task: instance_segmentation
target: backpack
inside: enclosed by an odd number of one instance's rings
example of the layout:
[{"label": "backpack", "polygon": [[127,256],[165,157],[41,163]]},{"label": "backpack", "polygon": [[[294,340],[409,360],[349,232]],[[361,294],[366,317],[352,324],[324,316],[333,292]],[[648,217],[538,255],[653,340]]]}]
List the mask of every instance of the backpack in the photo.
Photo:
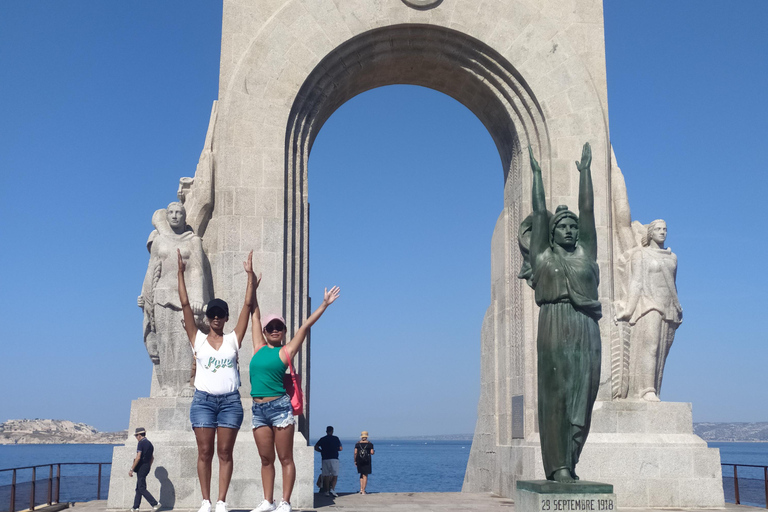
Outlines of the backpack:
[{"label": "backpack", "polygon": [[358,446],[357,460],[358,464],[369,464],[371,459],[370,458],[370,443],[360,443]]}]

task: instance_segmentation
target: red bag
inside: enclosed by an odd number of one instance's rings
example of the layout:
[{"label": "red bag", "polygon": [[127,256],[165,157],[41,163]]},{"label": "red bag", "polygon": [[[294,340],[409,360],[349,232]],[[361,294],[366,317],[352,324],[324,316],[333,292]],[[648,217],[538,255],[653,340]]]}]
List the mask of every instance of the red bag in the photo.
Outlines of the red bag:
[{"label": "red bag", "polygon": [[283,378],[285,388],[287,393],[291,400],[291,403],[294,415],[303,415],[303,394],[301,386],[301,377],[297,374],[296,374],[291,360],[288,356],[287,350],[285,351],[286,357],[290,371],[290,374],[285,374]]}]

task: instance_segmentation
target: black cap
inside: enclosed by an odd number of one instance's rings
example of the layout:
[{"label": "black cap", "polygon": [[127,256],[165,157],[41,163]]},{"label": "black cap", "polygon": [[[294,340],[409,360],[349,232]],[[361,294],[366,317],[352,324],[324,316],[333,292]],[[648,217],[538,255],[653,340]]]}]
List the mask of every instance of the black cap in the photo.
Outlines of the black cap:
[{"label": "black cap", "polygon": [[223,317],[229,317],[229,312],[228,305],[223,299],[213,298],[207,305],[206,311],[206,315],[208,318],[212,318],[216,312],[223,313]]}]

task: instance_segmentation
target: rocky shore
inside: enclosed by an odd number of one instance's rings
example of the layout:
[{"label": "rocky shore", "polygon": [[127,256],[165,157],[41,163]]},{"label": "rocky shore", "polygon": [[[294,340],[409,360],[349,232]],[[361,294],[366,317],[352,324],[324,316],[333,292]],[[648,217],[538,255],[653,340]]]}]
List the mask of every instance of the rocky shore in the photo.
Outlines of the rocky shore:
[{"label": "rocky shore", "polygon": [[127,431],[111,432],[100,432],[90,425],[63,420],[39,419],[9,420],[0,424],[0,445],[15,444],[124,444],[127,436]]}]

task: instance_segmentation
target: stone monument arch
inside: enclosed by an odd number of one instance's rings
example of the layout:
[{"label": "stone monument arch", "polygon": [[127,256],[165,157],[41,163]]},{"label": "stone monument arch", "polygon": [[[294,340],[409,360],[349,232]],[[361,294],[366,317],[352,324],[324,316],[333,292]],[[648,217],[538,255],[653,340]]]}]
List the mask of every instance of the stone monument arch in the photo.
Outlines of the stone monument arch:
[{"label": "stone monument arch", "polygon": [[[603,305],[613,304],[612,164],[608,122],[602,0],[224,0],[219,93],[204,150],[211,176],[184,188],[191,195],[198,183],[213,181],[212,208],[202,244],[210,261],[215,295],[234,305],[241,302],[246,282],[235,275],[249,250],[254,249],[253,264],[264,276],[258,295],[263,312],[283,313],[291,336],[311,311],[309,292],[309,152],[323,124],[343,102],[369,89],[394,84],[420,85],[445,93],[469,108],[487,128],[499,151],[504,177],[504,202],[491,239],[491,297],[478,339],[481,352],[481,392],[476,430],[463,490],[513,496],[517,479],[543,477],[536,419],[536,307],[531,290],[517,276],[522,262],[517,243],[518,226],[531,210],[531,176],[525,148],[532,146],[541,165],[547,196],[553,204],[577,205],[578,175],[573,166],[584,142],[591,142],[599,266],[602,277],[598,294]],[[691,433],[690,408],[664,406],[685,404],[643,404],[644,410],[616,411],[612,402],[610,350],[603,350],[601,386],[590,441],[583,455],[584,477],[614,482],[620,506],[654,506],[648,490],[651,483],[622,473],[613,463],[621,429],[617,417],[624,413],[649,423],[647,407],[659,418],[670,416],[676,433],[690,462],[690,486],[706,479],[705,491],[686,501],[677,488],[664,498],[667,506],[715,506],[723,504],[718,455]],[[139,399],[132,404],[130,428],[146,427],[155,443],[157,464],[165,468],[176,489],[175,506],[190,509],[199,505],[194,436],[188,423],[188,397]],[[258,458],[250,430],[249,366],[240,364],[245,418],[235,447],[234,472],[227,501],[234,508],[250,508],[262,500]],[[294,363],[302,375],[306,401],[295,442],[297,474],[293,505],[298,508],[313,507],[313,450],[308,445],[311,393],[311,344],[309,339]],[[128,507],[133,490],[131,481],[115,472],[110,486],[109,507]],[[132,446],[115,450],[114,468],[126,466],[133,457]],[[613,339],[615,331],[607,311],[600,325],[603,340]],[[244,343],[239,360],[248,361],[252,355],[250,343]],[[642,438],[652,449],[660,450],[658,442]],[[658,469],[650,478],[661,478]]]},{"label": "stone monument arch", "polygon": [[[510,281],[512,290],[499,287],[497,301],[503,311],[517,311],[516,337],[531,332],[534,313],[530,294],[514,282],[517,223],[530,211],[530,200],[524,192],[531,182],[522,152],[530,143],[540,156],[547,183],[556,198],[575,203],[577,179],[571,173],[571,156],[579,151],[583,140],[593,141],[597,186],[601,206],[602,248],[608,248],[609,174],[610,151],[604,106],[606,102],[604,59],[602,51],[602,10],[600,2],[587,2],[575,13],[563,13],[554,1],[535,6],[519,1],[495,2],[487,5],[461,0],[434,2],[379,1],[286,1],[258,7],[244,2],[225,2],[218,118],[215,135],[217,162],[217,200],[205,244],[214,267],[232,269],[253,239],[257,243],[255,255],[265,275],[280,275],[283,280],[262,294],[266,309],[281,307],[290,328],[296,329],[310,309],[308,294],[309,182],[308,158],[315,136],[336,108],[355,95],[376,87],[394,84],[422,85],[445,93],[468,107],[487,127],[499,151],[505,176],[504,205],[497,230],[503,231],[510,262],[497,268],[498,281]],[[215,290],[225,297],[232,278],[214,271]],[[525,404],[529,420],[523,423],[533,433],[535,402]],[[307,346],[299,364],[308,382]],[[610,250],[601,255],[603,264],[610,265]],[[575,39],[562,26],[579,33]],[[611,296],[607,283],[602,294]]]}]

